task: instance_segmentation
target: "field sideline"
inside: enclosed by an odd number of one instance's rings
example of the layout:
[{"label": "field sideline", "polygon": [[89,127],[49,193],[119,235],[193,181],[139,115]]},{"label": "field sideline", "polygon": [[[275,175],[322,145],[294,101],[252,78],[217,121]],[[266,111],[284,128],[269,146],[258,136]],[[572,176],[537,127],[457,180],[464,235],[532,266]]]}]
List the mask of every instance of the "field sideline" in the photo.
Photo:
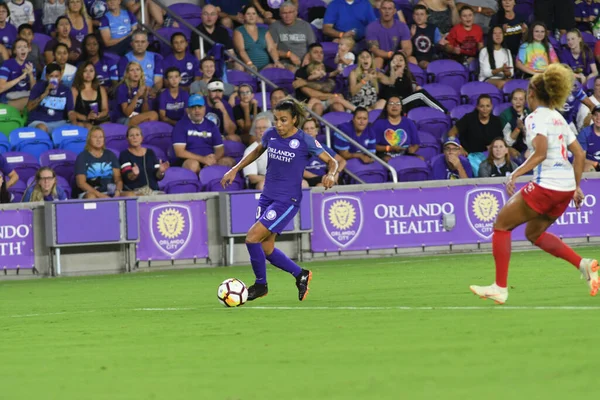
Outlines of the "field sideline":
[{"label": "field sideline", "polygon": [[[315,273],[308,300],[298,303],[293,277],[269,267],[269,296],[235,309],[220,307],[215,294],[219,282],[232,276],[252,284],[251,267],[229,267],[102,276],[0,282],[0,398],[5,399],[251,399],[516,399],[579,399],[596,395],[597,356],[595,330],[600,320],[600,296],[592,299],[574,267],[539,251],[514,253],[508,281],[512,287],[508,303],[504,307],[479,299],[468,291],[469,284],[488,284],[494,281],[493,262],[491,254],[407,257],[304,263]],[[599,247],[578,248],[583,257],[600,256]]]}]

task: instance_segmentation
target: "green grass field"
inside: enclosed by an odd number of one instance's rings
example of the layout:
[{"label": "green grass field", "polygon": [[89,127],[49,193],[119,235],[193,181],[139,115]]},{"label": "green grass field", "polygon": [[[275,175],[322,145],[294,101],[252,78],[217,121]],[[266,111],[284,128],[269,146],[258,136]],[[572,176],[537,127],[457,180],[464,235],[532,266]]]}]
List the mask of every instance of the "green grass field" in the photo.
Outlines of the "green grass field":
[{"label": "green grass field", "polygon": [[[539,251],[514,253],[509,278],[512,288],[507,306],[496,306],[469,293],[468,284],[490,284],[494,279],[492,255],[463,255],[305,263],[315,273],[307,301],[298,303],[293,277],[269,267],[270,295],[239,308],[229,310],[219,305],[215,292],[220,281],[233,276],[252,283],[252,270],[248,267],[156,272],[123,275],[0,282],[0,399],[251,399],[581,399],[596,396],[597,358],[596,337],[600,319],[600,297],[592,299],[574,267]],[[579,248],[581,255],[589,257],[600,254],[600,248]]]}]

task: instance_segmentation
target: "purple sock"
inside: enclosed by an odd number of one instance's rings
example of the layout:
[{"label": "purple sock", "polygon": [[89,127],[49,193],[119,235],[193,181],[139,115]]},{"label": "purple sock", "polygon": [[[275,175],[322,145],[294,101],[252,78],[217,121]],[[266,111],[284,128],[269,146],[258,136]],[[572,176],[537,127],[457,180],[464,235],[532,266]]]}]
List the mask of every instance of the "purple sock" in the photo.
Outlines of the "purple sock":
[{"label": "purple sock", "polygon": [[250,256],[251,265],[256,278],[256,283],[261,284],[267,284],[266,273],[266,260],[264,252],[261,243],[246,243],[247,248]]},{"label": "purple sock", "polygon": [[265,258],[276,267],[284,271],[291,273],[295,278],[302,272],[302,268],[294,262],[288,257],[279,249],[275,248],[273,252]]}]

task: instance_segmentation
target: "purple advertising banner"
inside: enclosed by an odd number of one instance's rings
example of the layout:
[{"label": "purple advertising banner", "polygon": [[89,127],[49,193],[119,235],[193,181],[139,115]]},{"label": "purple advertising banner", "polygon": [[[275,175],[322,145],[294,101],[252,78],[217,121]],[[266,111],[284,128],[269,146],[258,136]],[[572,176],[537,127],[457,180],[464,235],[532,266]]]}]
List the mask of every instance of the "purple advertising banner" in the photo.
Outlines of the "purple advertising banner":
[{"label": "purple advertising banner", "polygon": [[[499,211],[508,199],[504,185],[471,185],[447,187],[368,191],[352,193],[313,193],[313,232],[311,236],[311,249],[315,252],[346,250],[382,249],[457,244],[475,244],[479,242],[490,242],[493,230],[493,224]],[[593,210],[600,195],[600,180],[582,181],[581,187],[586,196],[580,211],[571,203],[564,214],[552,225],[549,231],[566,238],[600,236],[600,214]],[[455,214],[456,223],[452,230],[446,231],[443,226],[443,214]],[[518,227],[513,234],[514,240],[526,240],[523,227]]]},{"label": "purple advertising banner", "polygon": [[34,258],[33,217],[33,210],[24,209],[22,210],[10,210],[0,211],[0,267],[3,269],[30,269],[34,268]]},{"label": "purple advertising banner", "polygon": [[142,261],[153,260],[163,260],[204,258],[208,257],[208,239],[206,209],[206,203],[203,199],[194,201],[145,203],[139,203],[140,235],[140,240],[137,246],[137,259]]}]

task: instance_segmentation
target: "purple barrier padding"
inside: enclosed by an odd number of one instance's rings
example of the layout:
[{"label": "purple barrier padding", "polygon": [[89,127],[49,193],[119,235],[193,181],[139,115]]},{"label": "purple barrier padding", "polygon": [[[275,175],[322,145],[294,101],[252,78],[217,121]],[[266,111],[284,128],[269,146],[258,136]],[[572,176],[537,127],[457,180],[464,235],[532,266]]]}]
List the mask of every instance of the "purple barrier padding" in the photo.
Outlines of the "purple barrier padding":
[{"label": "purple barrier padding", "polygon": [[[476,185],[444,187],[370,191],[351,193],[313,193],[313,232],[311,236],[311,250],[315,252],[346,250],[345,251],[464,244],[490,243],[493,230],[493,224],[499,211],[508,199],[504,185]],[[600,185],[597,180],[582,181],[581,187],[586,195],[585,202],[579,212],[571,202],[565,214],[554,223],[548,231],[566,238],[600,236],[600,213],[596,213],[594,209],[600,193]],[[444,231],[442,220],[444,214],[455,214],[456,224],[452,231]],[[514,240],[526,240],[523,226],[513,232]]]},{"label": "purple barrier padding", "polygon": [[33,225],[33,211],[28,209],[24,210],[10,210],[0,211],[0,267],[3,269],[30,269],[34,268],[34,248]]},{"label": "purple barrier padding", "polygon": [[87,201],[85,202],[60,202],[56,203],[56,218],[57,236],[56,241],[58,245],[68,244],[85,243],[108,242],[118,242],[121,238],[119,201]]},{"label": "purple barrier padding", "polygon": [[138,204],[137,199],[133,199],[129,200],[125,200],[126,213],[127,229],[127,240],[133,241],[139,239],[139,227]]},{"label": "purple barrier padding", "polygon": [[140,240],[137,246],[137,259],[145,261],[150,260],[163,260],[204,258],[208,257],[208,237],[206,211],[206,200],[197,200],[168,203],[139,203]]}]

